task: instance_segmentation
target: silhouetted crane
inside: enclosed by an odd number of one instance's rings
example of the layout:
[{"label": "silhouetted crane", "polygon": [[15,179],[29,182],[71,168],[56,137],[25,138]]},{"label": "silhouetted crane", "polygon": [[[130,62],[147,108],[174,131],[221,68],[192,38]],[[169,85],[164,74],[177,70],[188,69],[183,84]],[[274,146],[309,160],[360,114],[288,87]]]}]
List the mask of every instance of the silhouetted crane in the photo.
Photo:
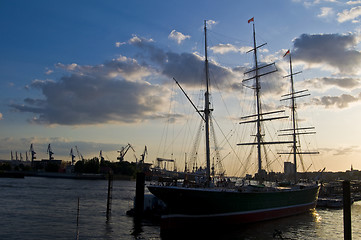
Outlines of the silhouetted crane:
[{"label": "silhouetted crane", "polygon": [[124,157],[130,148],[131,150],[132,148],[133,152],[135,152],[134,148],[128,143],[125,147],[121,147],[123,148],[119,151],[118,150],[119,154],[119,157],[116,158],[121,162],[124,160]]},{"label": "silhouetted crane", "polygon": [[149,153],[147,153],[147,148],[145,145],[145,148],[143,152],[143,154],[141,154],[141,160],[138,162],[141,164],[143,164],[145,159],[145,155]]},{"label": "silhouetted crane", "polygon": [[73,152],[73,148],[71,148],[70,154],[72,161],[71,160],[71,165],[74,165],[75,161],[75,156]]},{"label": "silhouetted crane", "polygon": [[79,160],[83,160],[82,161],[84,160],[83,156],[79,151],[77,146],[75,146],[75,148],[77,152],[77,154],[79,158]]},{"label": "silhouetted crane", "polygon": [[34,165],[33,161],[34,163],[34,159],[36,159],[35,155],[36,153],[34,150],[33,145],[31,142],[30,149],[31,150],[29,150],[31,154],[31,165],[33,168],[33,163]]},{"label": "silhouetted crane", "polygon": [[47,153],[49,156],[49,161],[53,160],[54,158],[52,156],[54,153],[51,148],[51,146],[52,145],[48,144]]}]

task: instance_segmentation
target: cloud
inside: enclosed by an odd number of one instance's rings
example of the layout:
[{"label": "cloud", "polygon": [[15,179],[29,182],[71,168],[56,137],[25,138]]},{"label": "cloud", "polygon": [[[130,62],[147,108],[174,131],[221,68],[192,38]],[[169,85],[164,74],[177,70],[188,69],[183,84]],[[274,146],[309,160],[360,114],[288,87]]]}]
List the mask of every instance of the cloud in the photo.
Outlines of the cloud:
[{"label": "cloud", "polygon": [[[11,108],[20,112],[28,112],[34,115],[30,122],[39,124],[80,125],[88,125],[110,123],[133,123],[151,119],[165,118],[165,108],[169,99],[170,90],[164,85],[152,84],[152,80],[161,83],[165,79],[177,78],[184,85],[199,87],[204,69],[204,61],[202,57],[192,53],[181,53],[167,52],[156,46],[154,40],[134,36],[127,42],[138,49],[137,59],[143,63],[141,64],[135,59],[124,56],[96,65],[63,64],[59,63],[55,66],[65,71],[65,75],[56,81],[49,79],[43,80],[37,79],[32,82],[30,88],[41,90],[43,98],[25,98],[22,103],[10,104]],[[210,70],[217,81],[218,85],[228,89],[234,88],[239,79],[239,73],[210,61]],[[180,118],[175,114],[174,118]]]},{"label": "cloud", "polygon": [[361,100],[361,93],[357,96],[353,96],[349,94],[343,94],[339,96],[325,96],[318,98],[313,98],[311,102],[312,105],[318,105],[323,106],[326,108],[330,108],[335,107],[341,109],[346,108],[350,105],[349,104],[357,102]]},{"label": "cloud", "polygon": [[219,45],[212,46],[210,49],[215,53],[221,54],[225,54],[230,52],[234,52],[245,53],[249,50],[253,48],[251,47],[237,47],[231,44],[217,44]]},{"label": "cloud", "polygon": [[42,87],[42,92],[46,99],[32,99],[28,98],[24,100],[25,104],[12,104],[11,107],[21,112],[29,112],[38,115],[30,121],[35,123],[44,124],[79,125],[83,125],[107,123],[130,123],[139,122],[144,119],[148,119],[154,116],[156,112],[160,111],[166,102],[167,90],[160,86],[155,86],[145,83],[131,82],[123,80],[108,80],[110,79],[89,76],[71,75],[72,76],[62,78],[59,82],[53,83],[48,83]]},{"label": "cloud", "polygon": [[[9,106],[16,111],[32,113],[34,118],[28,120],[33,123],[49,125],[88,125],[112,123],[122,124],[127,123],[135,123],[148,120],[165,118],[170,95],[169,83],[174,76],[182,85],[192,88],[199,88],[205,79],[204,64],[204,58],[196,53],[177,53],[159,48],[152,39],[147,39],[134,35],[128,42],[130,46],[136,48],[135,58],[120,56],[116,59],[110,60],[98,65],[80,65],[76,63],[69,64],[57,63],[56,67],[65,71],[64,75],[59,80],[47,79],[35,79],[28,88],[40,90],[42,94],[40,98],[27,97],[20,103],[14,103]],[[224,92],[230,92],[239,91],[242,87],[240,79],[244,78],[245,67],[228,68],[209,59],[209,68],[211,79],[211,84]],[[284,73],[279,72],[261,82],[263,91],[269,94],[278,94],[284,91],[285,85],[281,80]],[[180,118],[180,115],[174,115],[173,118]]]},{"label": "cloud", "polygon": [[350,5],[361,4],[361,0],[356,0],[358,1],[348,1],[346,4]]},{"label": "cloud", "polygon": [[115,45],[118,49],[120,46],[127,44],[124,42],[116,42]]},{"label": "cloud", "polygon": [[320,151],[323,152],[332,154],[334,156],[341,156],[348,155],[361,152],[360,151],[360,147],[358,146],[344,146],[346,147],[340,146],[342,147],[334,148],[321,148]]},{"label": "cloud", "polygon": [[162,112],[164,104],[166,104],[169,91],[166,88],[159,85],[153,85],[146,81],[141,80],[150,74],[147,68],[138,64],[135,60],[123,57],[99,65],[93,66],[82,66],[75,64],[66,65],[62,64],[58,64],[57,66],[69,71],[72,75],[62,77],[59,81],[47,80],[34,80],[31,85],[32,88],[40,89],[44,97],[40,99],[26,98],[23,104],[12,104],[11,107],[17,111],[34,113],[35,117],[29,121],[34,123],[43,124],[78,125],[84,125],[108,123],[132,123],[154,118]]},{"label": "cloud", "polygon": [[360,79],[356,78],[344,77],[323,77],[321,78],[317,78],[306,80],[304,83],[317,89],[323,89],[332,87],[336,87],[344,89],[353,89],[356,87],[360,86]]},{"label": "cloud", "polygon": [[[140,49],[142,53],[139,57],[142,57],[142,60],[154,65],[157,69],[158,73],[169,79],[176,78],[182,85],[195,86],[199,88],[201,79],[205,79],[204,72],[204,58],[195,53],[177,53],[169,51],[165,51],[159,48],[152,42],[139,38],[139,40],[133,42],[133,45]],[[226,91],[231,89],[236,86],[234,83],[239,81],[240,72],[220,65],[213,61],[209,61],[209,69],[212,75],[212,79],[217,81],[218,86],[220,86]]]},{"label": "cloud", "polygon": [[66,65],[61,63],[57,63],[59,64],[56,64],[56,67],[58,67],[68,71],[73,71],[79,66],[75,63],[70,64]]},{"label": "cloud", "polygon": [[339,1],[335,0],[308,0],[304,1],[296,0],[292,0],[295,2],[301,2],[303,3],[305,7],[310,7],[314,5],[321,4],[323,2],[327,2],[336,3]]},{"label": "cloud", "polygon": [[[174,77],[184,86],[185,85],[189,87],[199,87],[201,79],[205,79],[204,66],[204,58],[196,53],[183,53],[167,52],[155,46],[154,42],[150,42],[145,39],[144,41],[140,38],[136,41],[134,41],[133,45],[141,49],[142,53],[143,61],[151,61],[157,65],[159,73],[170,79]],[[209,70],[211,74],[211,84],[216,83],[218,88],[222,89],[223,92],[239,91],[243,87],[239,79],[246,78],[243,73],[250,69],[241,66],[232,69],[221,65],[214,61],[209,60]],[[266,77],[262,83],[262,88],[266,94],[277,94],[282,93],[285,89],[285,85],[280,79],[286,74],[280,71]],[[248,46],[243,48],[249,50]],[[225,45],[231,48],[230,44]],[[266,67],[263,71],[267,71]]]},{"label": "cloud", "polygon": [[150,43],[155,41],[152,39],[147,39],[142,37],[138,37],[138,36],[134,34],[132,38],[127,42],[130,44],[134,44],[144,42]]},{"label": "cloud", "polygon": [[168,37],[169,39],[173,39],[174,40],[179,44],[180,44],[185,40],[190,38],[190,36],[189,35],[185,35],[181,33],[176,31],[177,30],[172,30]]},{"label": "cloud", "polygon": [[293,53],[294,59],[298,60],[310,65],[320,66],[324,68],[328,66],[328,68],[334,71],[349,75],[356,74],[360,71],[361,57],[361,53],[354,49],[359,42],[359,36],[355,34],[315,34],[311,35],[307,34],[303,34],[299,37],[293,40],[294,45],[294,49]]},{"label": "cloud", "polygon": [[[260,75],[266,74],[262,77],[260,78],[260,82],[263,95],[274,96],[278,98],[282,94],[288,91],[289,87],[289,82],[283,78],[283,76],[288,75],[283,69],[276,64],[275,66],[273,65],[266,67],[262,67],[264,66],[270,63],[271,62],[260,62],[258,66],[263,68],[261,68],[258,73]],[[243,82],[246,86],[254,88],[255,86],[255,82],[253,78],[252,80]],[[246,74],[243,79],[247,79],[250,78],[254,76],[255,72],[251,72],[250,74]],[[268,73],[274,71],[274,70],[278,70],[277,71],[270,74],[267,74]],[[248,71],[252,69],[248,69],[247,71]]]},{"label": "cloud", "polygon": [[115,78],[120,77],[118,78],[123,78],[128,81],[132,81],[139,80],[150,75],[151,73],[151,69],[141,65],[134,59],[123,56],[120,55],[117,59],[114,59],[110,61],[105,62],[104,64],[92,66],[88,65],[80,66],[74,63],[67,65],[60,63],[59,62],[56,66],[70,72],[81,75],[96,76],[100,77]]},{"label": "cloud", "polygon": [[360,16],[361,14],[361,6],[356,6],[358,7],[354,7],[349,10],[347,10],[347,9],[342,12],[337,14],[338,16],[338,22],[342,23],[343,22],[347,21],[354,20]]},{"label": "cloud", "polygon": [[54,71],[50,69],[46,69],[48,70],[44,73],[47,75],[49,75],[53,73]]},{"label": "cloud", "polygon": [[351,146],[347,147],[341,147],[337,149],[334,149],[334,152],[336,152],[332,155],[337,156],[347,155],[354,152],[358,152],[360,151],[359,146]]},{"label": "cloud", "polygon": [[321,13],[318,15],[317,16],[321,18],[326,18],[331,16],[334,15],[334,10],[332,8],[328,7],[322,7],[321,9]]},{"label": "cloud", "polygon": [[218,22],[213,20],[209,20],[205,21],[207,22],[207,28],[211,29],[214,25],[218,24]]}]

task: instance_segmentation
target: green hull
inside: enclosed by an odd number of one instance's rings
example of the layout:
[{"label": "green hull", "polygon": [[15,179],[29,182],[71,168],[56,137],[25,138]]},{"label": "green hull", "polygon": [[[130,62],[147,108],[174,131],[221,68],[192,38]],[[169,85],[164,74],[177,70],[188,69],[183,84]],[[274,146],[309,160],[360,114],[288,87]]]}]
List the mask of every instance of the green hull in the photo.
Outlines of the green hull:
[{"label": "green hull", "polygon": [[[169,215],[187,217],[226,216],[248,214],[256,214],[269,213],[273,211],[283,210],[280,216],[275,212],[274,218],[300,213],[300,211],[305,211],[315,207],[317,201],[319,189],[319,185],[315,185],[298,189],[294,189],[258,192],[241,192],[234,190],[226,190],[195,188],[188,188],[167,186],[148,186],[150,192],[167,204]],[[267,220],[273,218],[273,216],[267,216]],[[259,220],[264,220],[261,215]],[[292,209],[295,210],[293,214]]]}]

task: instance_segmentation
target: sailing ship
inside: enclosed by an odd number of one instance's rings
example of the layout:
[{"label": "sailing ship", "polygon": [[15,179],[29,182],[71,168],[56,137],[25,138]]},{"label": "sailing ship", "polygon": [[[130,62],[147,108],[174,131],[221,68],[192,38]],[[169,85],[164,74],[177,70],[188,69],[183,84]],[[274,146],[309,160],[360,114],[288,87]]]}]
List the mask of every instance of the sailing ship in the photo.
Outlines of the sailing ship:
[{"label": "sailing ship", "polygon": [[[286,187],[272,186],[274,187],[267,187],[261,184],[257,185],[246,185],[230,188],[224,188],[217,187],[213,184],[211,174],[209,134],[209,123],[211,115],[211,110],[209,104],[209,82],[207,48],[207,27],[204,21],[205,43],[205,60],[206,90],[204,95],[205,101],[204,109],[199,111],[196,109],[204,122],[205,128],[206,168],[204,180],[203,184],[198,186],[177,186],[149,185],[148,190],[167,205],[167,213],[162,216],[161,221],[161,230],[170,230],[195,225],[198,227],[203,224],[231,225],[245,223],[249,223],[268,220],[302,213],[315,208],[320,187],[318,183],[314,184],[297,183],[297,178],[295,178],[295,183]],[[242,143],[238,145],[252,144],[257,145],[258,151],[258,176],[265,172],[262,168],[261,155],[261,146],[265,144],[294,144],[293,153],[297,155],[296,137],[298,129],[293,128],[293,134],[294,138],[292,141],[274,142],[267,142],[263,141],[262,127],[261,121],[271,120],[263,117],[269,113],[262,113],[260,106],[260,77],[266,74],[259,71],[266,66],[258,66],[257,55],[257,50],[260,46],[256,45],[254,20],[252,17],[253,25],[253,47],[255,64],[255,68],[247,73],[255,73],[252,77],[243,81],[255,80],[255,90],[257,113],[248,117],[254,117],[257,119],[246,121],[257,123],[256,141],[252,143]],[[293,90],[289,96],[293,101],[293,112],[295,109],[294,101],[297,95]],[[294,165],[296,168],[296,161]]]}]

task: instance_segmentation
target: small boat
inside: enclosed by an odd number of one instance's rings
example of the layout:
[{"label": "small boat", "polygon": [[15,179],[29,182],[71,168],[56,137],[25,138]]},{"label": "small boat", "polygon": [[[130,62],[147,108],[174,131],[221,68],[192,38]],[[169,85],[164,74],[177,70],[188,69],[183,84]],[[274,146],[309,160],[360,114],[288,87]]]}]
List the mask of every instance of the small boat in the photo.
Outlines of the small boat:
[{"label": "small boat", "polygon": [[[246,122],[252,122],[257,124],[256,142],[249,143],[257,146],[259,167],[258,174],[260,180],[257,185],[247,184],[242,184],[241,186],[233,185],[230,187],[217,187],[211,176],[209,133],[209,121],[212,116],[209,104],[209,82],[207,51],[207,30],[206,21],[204,22],[205,42],[205,62],[206,76],[205,105],[203,110],[197,110],[204,123],[206,145],[206,170],[203,176],[203,182],[192,185],[183,184],[182,186],[176,185],[169,186],[163,185],[149,185],[148,190],[167,205],[167,213],[161,216],[161,229],[164,231],[176,229],[181,229],[184,227],[194,227],[198,228],[201,226],[208,227],[214,225],[226,225],[228,226],[256,222],[285,217],[306,212],[315,208],[317,201],[320,185],[317,183],[306,184],[297,182],[296,156],[297,152],[296,139],[299,130],[294,126],[292,130],[293,141],[284,141],[283,144],[293,144],[295,182],[286,186],[279,186],[275,183],[271,186],[261,180],[262,176],[266,172],[262,168],[261,147],[266,144],[281,144],[281,142],[267,142],[263,141],[261,126],[262,122],[270,119],[262,118],[267,114],[272,113],[262,113],[259,100],[260,88],[259,78],[266,74],[259,71],[265,66],[258,66],[257,55],[257,50],[260,46],[256,45],[254,20],[253,18],[248,22],[253,22],[253,38],[254,48],[250,51],[254,51],[255,61],[255,68],[247,72],[255,74],[250,78],[243,81],[255,80],[254,88],[257,99],[257,113],[251,116],[257,119]],[[292,100],[293,106],[292,110],[295,110],[294,102],[297,94],[294,90],[292,84],[292,92],[287,95]],[[292,71],[291,57],[290,59],[290,66]],[[291,71],[291,79],[293,75]]]},{"label": "small boat", "polygon": [[[343,201],[342,197],[319,197],[317,203],[317,207],[324,208],[331,208],[338,209],[343,208]],[[355,199],[351,198],[351,204],[353,204],[354,200]]]}]

